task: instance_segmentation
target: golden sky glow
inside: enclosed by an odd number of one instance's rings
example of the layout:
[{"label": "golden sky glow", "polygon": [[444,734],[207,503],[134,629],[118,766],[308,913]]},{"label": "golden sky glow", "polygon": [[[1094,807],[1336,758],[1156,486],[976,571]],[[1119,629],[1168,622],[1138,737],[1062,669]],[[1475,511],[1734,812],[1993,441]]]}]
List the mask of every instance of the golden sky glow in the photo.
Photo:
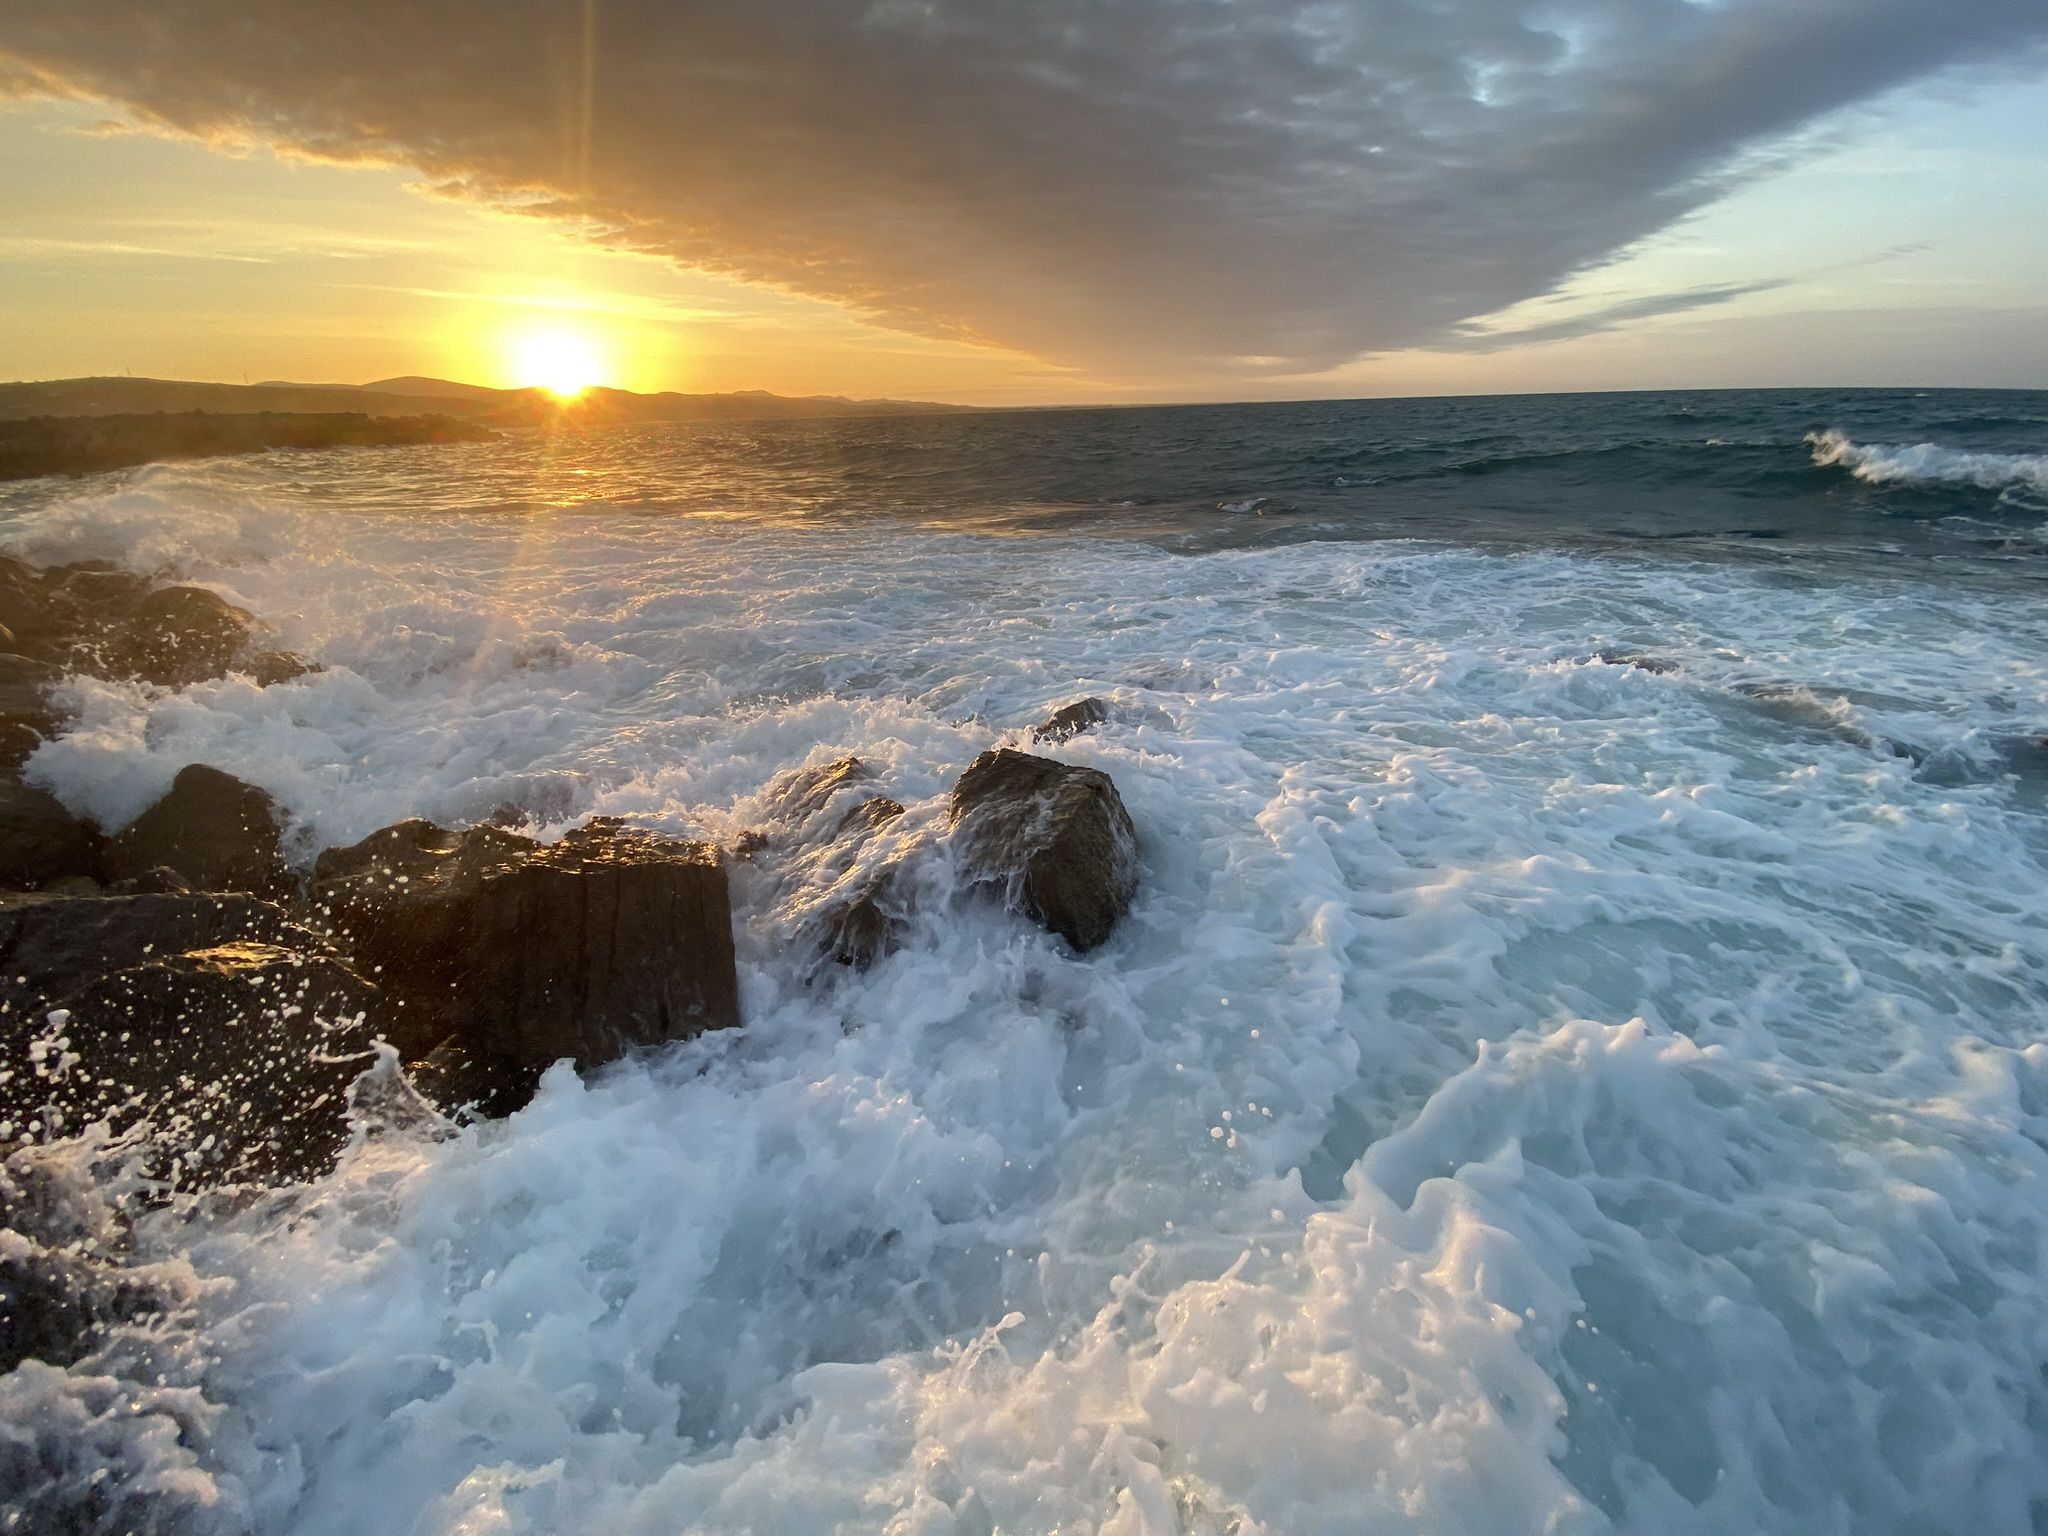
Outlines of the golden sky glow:
[{"label": "golden sky glow", "polygon": [[556,321],[532,325],[512,332],[509,339],[514,381],[521,387],[538,387],[566,400],[575,397],[594,385],[607,383],[611,372],[599,344],[591,333],[568,322]]},{"label": "golden sky glow", "polygon": [[[230,381],[358,382],[417,373],[494,386],[605,384],[642,391],[767,390],[1008,404],[1729,385],[1794,382],[2036,383],[2043,350],[2036,239],[1992,227],[1990,209],[2039,231],[2048,167],[2021,130],[2048,108],[2048,86],[2021,83],[1976,105],[1944,106],[1766,178],[1547,295],[1494,315],[1479,330],[1564,338],[1491,349],[1408,348],[1312,372],[1212,376],[1130,373],[887,327],[838,304],[583,242],[572,223],[499,211],[421,187],[415,172],[386,166],[344,166],[151,134],[99,104],[0,101],[0,184],[9,188],[9,218],[0,233],[0,379],[120,374]],[[1735,297],[1684,313],[1628,313],[1643,294],[1696,292],[1726,284]],[[1612,311],[1626,321],[1572,334],[1576,317]]]}]

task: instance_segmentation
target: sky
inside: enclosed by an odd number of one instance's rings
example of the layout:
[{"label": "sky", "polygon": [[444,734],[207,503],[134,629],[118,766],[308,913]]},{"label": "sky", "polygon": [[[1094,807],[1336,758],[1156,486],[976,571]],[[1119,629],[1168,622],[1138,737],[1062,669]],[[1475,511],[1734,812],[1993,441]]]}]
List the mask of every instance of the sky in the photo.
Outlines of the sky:
[{"label": "sky", "polygon": [[405,373],[520,384],[566,352],[622,388],[876,395],[1011,404],[1805,384],[2048,386],[2048,4],[2031,0],[1236,0],[706,0],[8,0],[0,35],[0,379],[112,373],[234,381],[361,382]]}]

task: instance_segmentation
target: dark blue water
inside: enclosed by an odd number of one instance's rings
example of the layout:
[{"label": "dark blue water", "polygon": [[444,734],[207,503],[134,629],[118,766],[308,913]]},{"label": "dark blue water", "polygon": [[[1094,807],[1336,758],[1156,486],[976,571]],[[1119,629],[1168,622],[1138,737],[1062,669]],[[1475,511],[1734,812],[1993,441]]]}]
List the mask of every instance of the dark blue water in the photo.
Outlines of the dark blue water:
[{"label": "dark blue water", "polygon": [[[1521,396],[999,412],[944,417],[653,428],[532,443],[530,453],[576,465],[578,499],[646,510],[733,510],[808,518],[904,516],[1001,531],[1141,537],[1191,549],[1386,537],[1580,544],[1616,541],[1765,542],[2032,560],[2048,517],[2048,391],[1775,390]],[[522,455],[508,484],[502,450],[474,454],[481,475],[452,476],[451,489],[467,505],[539,490]]]}]

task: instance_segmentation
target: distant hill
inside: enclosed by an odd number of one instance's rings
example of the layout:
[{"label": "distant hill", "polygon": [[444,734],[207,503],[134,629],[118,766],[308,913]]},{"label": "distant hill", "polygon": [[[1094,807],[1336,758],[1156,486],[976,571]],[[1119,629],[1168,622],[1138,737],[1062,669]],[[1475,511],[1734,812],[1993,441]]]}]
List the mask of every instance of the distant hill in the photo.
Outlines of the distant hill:
[{"label": "distant hill", "polygon": [[404,376],[363,384],[360,388],[366,391],[420,397],[467,399],[472,400],[492,400],[506,392],[486,387],[420,376]]},{"label": "distant hill", "polygon": [[538,389],[500,390],[423,377],[400,377],[362,386],[272,383],[237,385],[116,377],[97,377],[0,384],[0,421],[42,416],[69,417],[203,411],[228,414],[264,412],[356,412],[378,417],[440,413],[505,426],[563,423],[592,425],[712,420],[754,420],[918,414],[965,411],[972,408],[937,403],[827,396],[786,397],[759,390],[720,394],[641,393],[597,387],[566,403]]}]

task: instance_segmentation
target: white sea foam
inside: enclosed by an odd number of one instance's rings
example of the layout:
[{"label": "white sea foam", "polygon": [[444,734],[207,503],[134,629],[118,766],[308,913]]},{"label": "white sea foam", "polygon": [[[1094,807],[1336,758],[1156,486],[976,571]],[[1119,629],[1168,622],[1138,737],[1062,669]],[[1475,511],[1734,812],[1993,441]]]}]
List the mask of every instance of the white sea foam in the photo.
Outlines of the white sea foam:
[{"label": "white sea foam", "polygon": [[1924,442],[1916,444],[1858,444],[1836,430],[1807,435],[1815,465],[1847,467],[1860,479],[1873,484],[1934,484],[1965,485],[1993,491],[2024,491],[2048,497],[2048,455],[1961,450]]},{"label": "white sea foam", "polygon": [[[1999,594],[1875,574],[1804,585],[1768,567],[1331,543],[1183,558],[1138,545],[689,518],[361,514],[305,498],[275,473],[238,465],[151,476],[16,509],[0,544],[113,551],[115,526],[264,615],[329,670],[265,691],[231,679],[178,694],[78,683],[82,724],[31,765],[71,803],[118,821],[200,759],[278,792],[311,850],[409,813],[461,818],[508,799],[724,833],[753,821],[776,772],[855,751],[923,818],[975,751],[1083,692],[1121,705],[1114,724],[1055,749],[1113,774],[1142,833],[1143,894],[1114,940],[1087,958],[971,900],[942,903],[872,972],[814,977],[780,885],[736,877],[746,1028],[580,1080],[559,1069],[521,1115],[439,1141],[387,1134],[290,1203],[143,1221],[140,1242],[190,1275],[188,1347],[124,1420],[89,1367],[8,1379],[8,1422],[79,1420],[76,1442],[166,1484],[196,1530],[284,1532],[1200,1533],[2024,1531],[2043,1502],[2048,1229],[2047,824],[1987,744],[2048,722],[2048,618]],[[1652,651],[1681,664],[1666,675],[1586,661],[1601,646]],[[1938,783],[1880,738],[1961,764]]]}]

